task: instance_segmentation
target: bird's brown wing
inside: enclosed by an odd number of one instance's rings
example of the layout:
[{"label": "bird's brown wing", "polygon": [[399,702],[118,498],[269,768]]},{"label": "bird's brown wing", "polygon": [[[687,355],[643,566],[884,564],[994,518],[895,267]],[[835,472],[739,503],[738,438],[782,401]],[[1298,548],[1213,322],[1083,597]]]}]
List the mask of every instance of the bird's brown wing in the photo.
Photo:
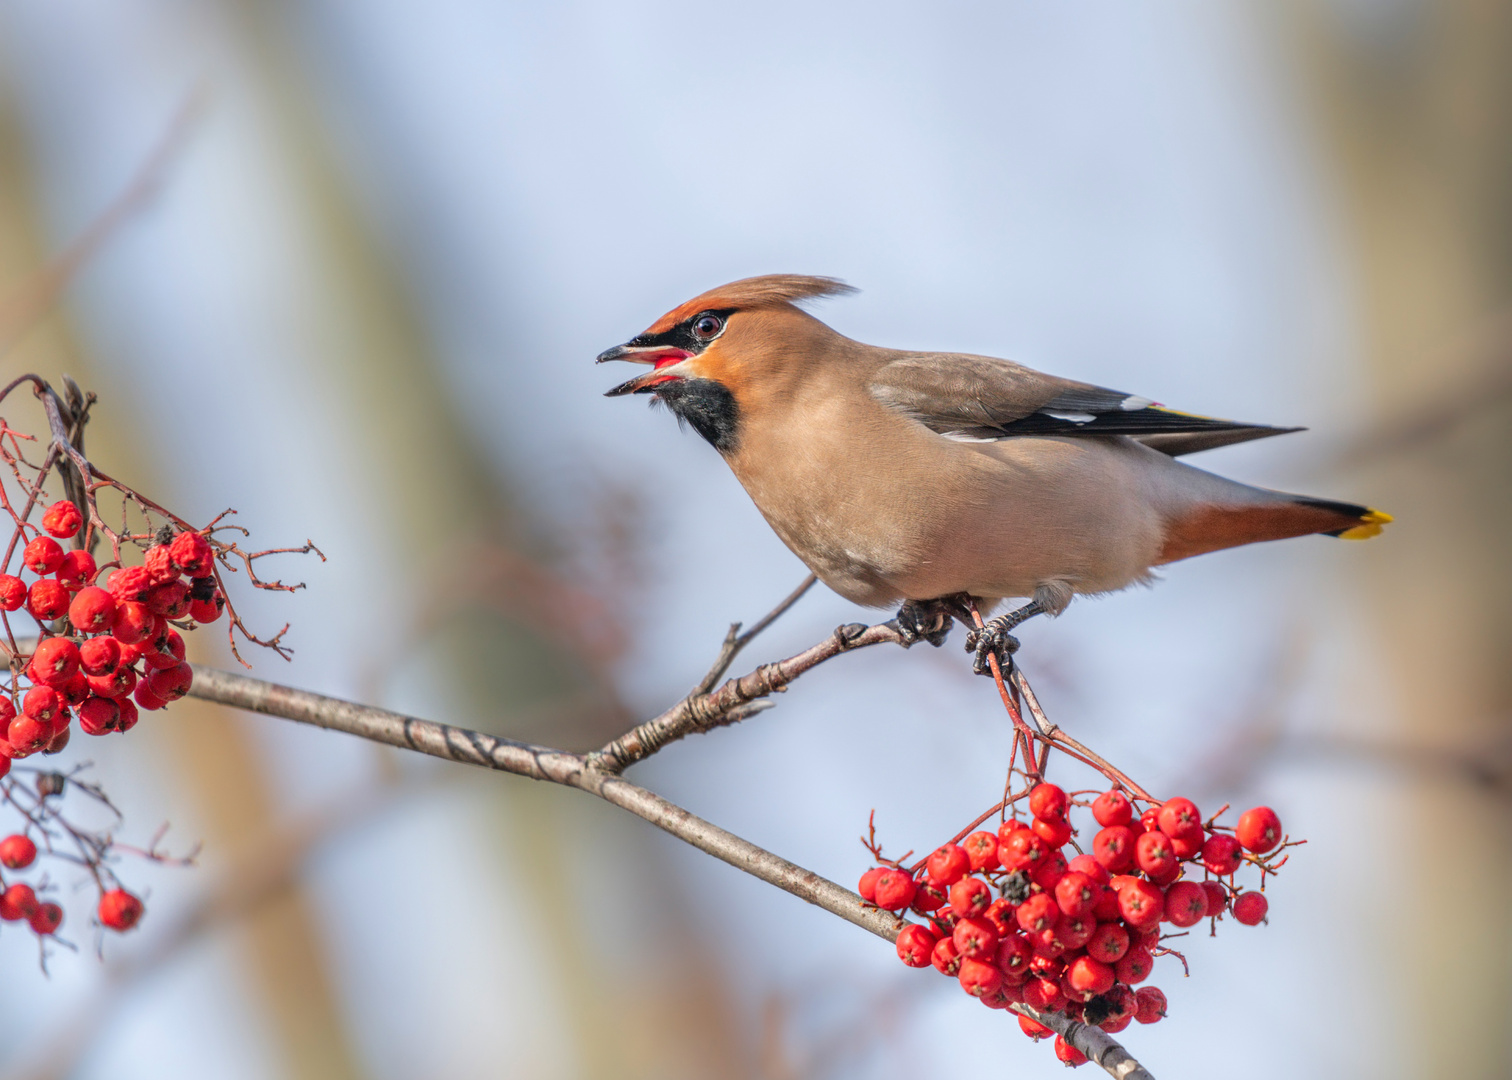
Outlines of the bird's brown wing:
[{"label": "bird's brown wing", "polygon": [[877,400],[906,414],[940,434],[961,440],[990,440],[1029,435],[1088,436],[1127,435],[1171,457],[1298,430],[1205,417],[1172,410],[1146,398],[1048,375],[1002,359],[960,354],[911,353],[890,362],[875,372],[867,387]]}]

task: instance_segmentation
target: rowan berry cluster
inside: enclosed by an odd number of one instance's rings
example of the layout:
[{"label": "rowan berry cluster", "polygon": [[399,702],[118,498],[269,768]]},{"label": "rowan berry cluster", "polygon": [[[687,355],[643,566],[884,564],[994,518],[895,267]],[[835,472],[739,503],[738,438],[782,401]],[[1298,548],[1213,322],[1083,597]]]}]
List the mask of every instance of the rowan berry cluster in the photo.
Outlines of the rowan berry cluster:
[{"label": "rowan berry cluster", "polygon": [[[0,841],[0,865],[7,871],[26,870],[48,855],[88,870],[97,889],[96,922],[107,930],[128,931],[142,915],[142,901],[122,887],[108,866],[118,852],[129,851],[157,862],[187,862],[156,851],[124,848],[113,839],[113,827],[95,832],[64,816],[64,791],[77,790],[121,818],[102,790],[80,779],[80,768],[68,774],[14,764],[35,754],[57,754],[67,747],[75,725],[87,736],[132,730],[142,711],[158,710],[190,692],[194,672],[185,659],[184,633],[224,618],[232,651],[239,658],[236,636],[288,656],[280,641],[287,627],[265,641],[249,632],[224,594],[221,574],[243,567],[253,588],[289,592],[303,586],[258,580],[253,563],[270,554],[316,551],[313,545],[248,553],[219,534],[247,534],[238,526],[222,524],[229,511],[199,529],[94,466],[78,448],[95,398],[65,379],[66,396],[35,375],[22,375],[0,390],[0,401],[28,383],[42,407],[50,434],[42,461],[28,460],[25,444],[37,441],[0,418],[0,461],[9,474],[0,485],[0,510],[14,526],[0,562],[0,649],[8,660],[9,678],[0,695],[0,801],[23,819],[15,834]],[[55,939],[64,914],[60,905],[38,897],[54,887],[43,875],[33,885],[0,876],[0,921],[26,921],[44,942]],[[36,623],[35,636],[13,624],[22,610]],[[59,482],[66,498],[49,498],[44,485]]]},{"label": "rowan berry cluster", "polygon": [[[926,921],[904,923],[897,938],[897,954],[909,967],[934,967],[990,1008],[1009,1009],[1021,1004],[1041,1014],[1057,1012],[1116,1034],[1134,1022],[1155,1023],[1166,1015],[1166,997],[1154,986],[1142,986],[1160,955],[1182,956],[1161,943],[1207,918],[1213,934],[1225,913],[1249,927],[1264,921],[1268,904],[1263,892],[1240,890],[1234,875],[1247,864],[1259,869],[1262,882],[1286,860],[1275,858],[1288,843],[1276,814],[1266,806],[1247,810],[1232,829],[1203,818],[1193,801],[1177,797],[1140,812],[1121,790],[1068,794],[1057,785],[1040,782],[1026,793],[1030,821],[1007,817],[997,832],[977,831],[946,844],[912,867],[883,859],[873,837],[866,842],[879,864],[862,875],[858,891],[866,902],[895,913],[911,911]],[[1088,806],[1099,828],[1087,849],[1067,859],[1062,849],[1078,835],[1071,822],[1072,809]],[[1055,1032],[1017,1009],[1022,1032],[1037,1040]],[[1087,1059],[1057,1034],[1055,1053],[1066,1064],[1079,1065]],[[1178,932],[1162,934],[1162,923]]]}]

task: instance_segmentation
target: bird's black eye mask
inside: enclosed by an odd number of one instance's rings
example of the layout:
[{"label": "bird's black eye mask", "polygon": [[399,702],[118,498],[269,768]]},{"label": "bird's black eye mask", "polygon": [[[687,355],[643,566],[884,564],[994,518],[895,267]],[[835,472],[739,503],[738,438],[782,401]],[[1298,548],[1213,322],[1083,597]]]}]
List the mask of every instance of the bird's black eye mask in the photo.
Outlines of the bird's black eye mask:
[{"label": "bird's black eye mask", "polygon": [[735,309],[720,309],[703,311],[667,330],[656,334],[643,334],[626,343],[626,347],[635,349],[657,347],[680,350],[688,355],[695,355],[701,352],[722,335],[727,327],[729,316],[733,314]]}]

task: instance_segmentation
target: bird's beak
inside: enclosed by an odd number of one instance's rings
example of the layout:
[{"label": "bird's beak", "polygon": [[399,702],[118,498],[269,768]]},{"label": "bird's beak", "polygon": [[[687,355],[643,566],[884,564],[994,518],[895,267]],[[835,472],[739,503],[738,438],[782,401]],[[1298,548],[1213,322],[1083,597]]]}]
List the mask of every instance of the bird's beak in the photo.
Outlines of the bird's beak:
[{"label": "bird's beak", "polygon": [[690,354],[683,350],[663,345],[644,345],[624,344],[605,351],[597,357],[596,362],[601,363],[613,360],[622,360],[653,365],[653,370],[631,379],[606,392],[606,396],[617,396],[650,391],[655,385],[680,376],[665,370],[689,358]]}]

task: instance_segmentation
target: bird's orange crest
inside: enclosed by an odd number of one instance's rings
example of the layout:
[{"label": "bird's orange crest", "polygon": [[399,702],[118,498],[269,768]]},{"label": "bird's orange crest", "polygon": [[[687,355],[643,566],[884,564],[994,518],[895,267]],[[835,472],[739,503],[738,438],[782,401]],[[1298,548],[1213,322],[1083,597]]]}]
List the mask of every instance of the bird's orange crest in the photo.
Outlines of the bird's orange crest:
[{"label": "bird's orange crest", "polygon": [[837,279],[828,277],[787,274],[776,274],[743,279],[714,288],[682,304],[665,314],[646,330],[646,334],[662,333],[705,310],[742,310],[853,292],[854,288]]}]

